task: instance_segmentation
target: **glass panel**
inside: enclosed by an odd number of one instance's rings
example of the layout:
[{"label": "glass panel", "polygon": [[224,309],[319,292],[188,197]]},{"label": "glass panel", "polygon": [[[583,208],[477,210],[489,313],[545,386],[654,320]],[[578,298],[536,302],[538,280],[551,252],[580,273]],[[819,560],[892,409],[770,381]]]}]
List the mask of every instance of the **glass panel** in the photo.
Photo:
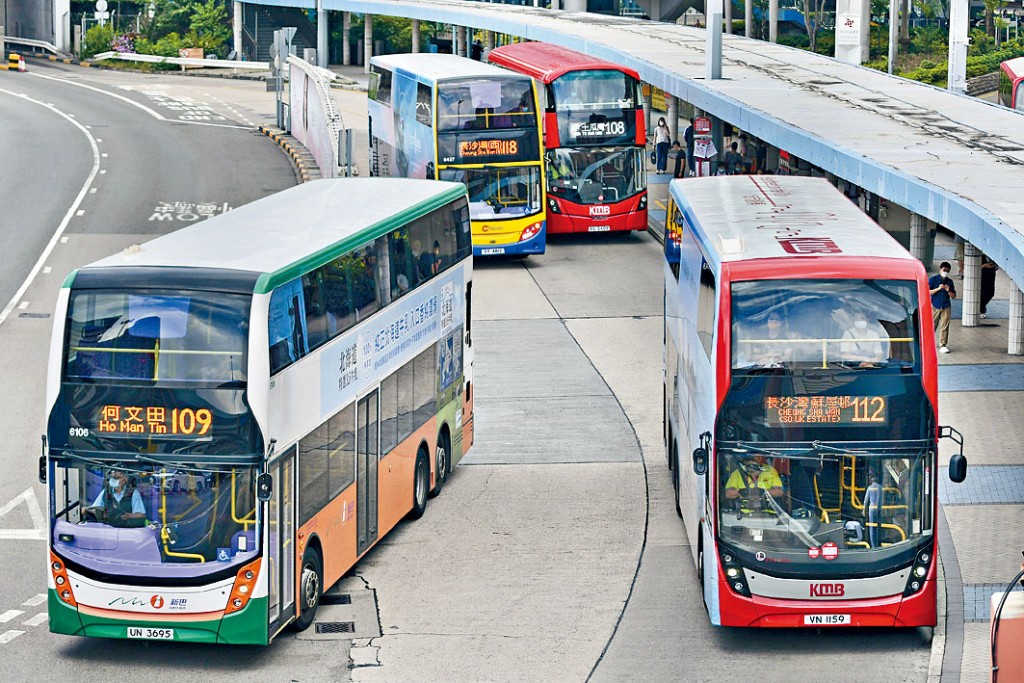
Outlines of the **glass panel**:
[{"label": "glass panel", "polygon": [[740,448],[724,448],[719,452],[717,477],[719,488],[721,535],[727,543],[750,551],[791,552],[790,563],[813,561],[807,551],[832,541],[841,551],[840,558],[851,558],[850,554],[878,553],[894,546],[905,547],[931,532],[930,454],[925,451],[905,451],[898,453],[821,451],[814,453],[773,454]]},{"label": "glass panel", "polygon": [[90,569],[113,575],[136,575],[143,573],[153,577],[199,576],[244,563],[257,555],[259,539],[256,534],[255,469],[240,467],[185,468],[127,462],[101,466],[85,459],[65,458],[57,462],[52,493],[57,513],[52,522],[55,552]]},{"label": "glass panel", "polygon": [[335,497],[355,482],[355,403],[348,406],[329,420],[329,430],[331,441],[329,445],[329,471],[331,487],[331,499]]},{"label": "glass panel", "polygon": [[549,191],[554,195],[575,203],[588,204],[617,202],[639,193],[645,188],[643,174],[643,150],[639,148],[594,147],[590,148],[564,148],[547,152],[546,157],[549,181]]},{"label": "glass panel", "polygon": [[509,167],[473,169],[445,168],[439,172],[440,179],[463,183],[468,186],[471,218],[475,220],[491,220],[507,218],[518,218],[539,213],[541,209],[541,177],[539,167]]},{"label": "glass panel", "polygon": [[397,371],[382,382],[380,392],[381,428],[381,453],[385,455],[392,451],[398,443],[398,373]]},{"label": "glass panel", "polygon": [[325,422],[299,441],[299,525],[304,524],[327,504],[330,492],[328,466],[328,423]]},{"label": "glass panel", "polygon": [[106,379],[186,382],[206,386],[245,382],[249,302],[249,296],[210,292],[179,291],[169,292],[84,290],[72,293],[69,307],[68,334],[65,376],[67,380],[102,380]]},{"label": "glass panel", "polygon": [[572,71],[551,83],[558,123],[559,138],[565,144],[621,142],[634,139],[636,130],[637,88],[636,80],[619,71]]},{"label": "glass panel", "polygon": [[272,374],[295,362],[307,352],[302,324],[304,306],[301,280],[295,280],[281,286],[273,292],[269,306],[269,328],[270,362]]},{"label": "glass panel", "polygon": [[478,79],[444,83],[438,85],[438,131],[522,128],[537,126],[532,83],[528,77],[510,76],[502,78]]},{"label": "glass panel", "polygon": [[734,283],[732,291],[732,366],[736,372],[756,371],[764,367],[847,368],[914,367],[918,363],[916,322],[917,300],[915,283],[907,281],[858,280],[773,280]]},{"label": "glass panel", "polygon": [[[282,556],[280,551],[282,538],[279,498],[281,493],[278,489],[271,498],[268,505],[268,541],[269,561],[268,565],[269,577],[269,622],[274,623],[280,618],[281,612],[279,583],[280,579],[279,575]],[[269,471],[273,479],[275,487],[279,489],[282,484],[280,462]]]}]

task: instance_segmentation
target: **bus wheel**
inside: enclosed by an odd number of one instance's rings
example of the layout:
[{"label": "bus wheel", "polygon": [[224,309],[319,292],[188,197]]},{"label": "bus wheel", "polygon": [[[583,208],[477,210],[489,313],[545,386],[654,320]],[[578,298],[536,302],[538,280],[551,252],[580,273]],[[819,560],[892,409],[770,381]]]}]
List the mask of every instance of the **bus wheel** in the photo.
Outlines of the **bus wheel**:
[{"label": "bus wheel", "polygon": [[704,558],[704,552],[702,536],[702,528],[698,528],[698,543],[697,566],[698,577],[700,586],[702,600],[706,612],[709,612],[706,601],[705,593]]},{"label": "bus wheel", "polygon": [[409,514],[410,519],[420,519],[425,513],[427,502],[429,486],[429,467],[427,455],[424,449],[421,448],[418,452],[414,471],[413,507]]},{"label": "bus wheel", "polygon": [[435,487],[430,493],[431,498],[437,496],[441,491],[446,481],[449,471],[449,465],[450,461],[447,435],[443,432],[437,445],[435,453]]},{"label": "bus wheel", "polygon": [[322,583],[322,564],[318,550],[307,547],[303,554],[301,573],[299,603],[301,611],[299,618],[294,622],[294,630],[303,631],[312,624],[318,607],[323,590]]},{"label": "bus wheel", "polygon": [[918,627],[918,633],[925,647],[931,647],[934,635],[934,627],[922,626],[924,627]]}]

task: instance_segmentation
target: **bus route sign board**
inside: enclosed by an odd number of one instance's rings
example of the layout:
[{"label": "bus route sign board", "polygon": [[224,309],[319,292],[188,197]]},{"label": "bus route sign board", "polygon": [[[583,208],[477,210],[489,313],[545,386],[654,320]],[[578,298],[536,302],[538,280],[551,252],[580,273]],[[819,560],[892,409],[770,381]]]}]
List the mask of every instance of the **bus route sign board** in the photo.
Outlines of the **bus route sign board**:
[{"label": "bus route sign board", "polygon": [[695,135],[711,135],[712,125],[710,118],[706,117],[697,117],[694,121],[694,131]]}]

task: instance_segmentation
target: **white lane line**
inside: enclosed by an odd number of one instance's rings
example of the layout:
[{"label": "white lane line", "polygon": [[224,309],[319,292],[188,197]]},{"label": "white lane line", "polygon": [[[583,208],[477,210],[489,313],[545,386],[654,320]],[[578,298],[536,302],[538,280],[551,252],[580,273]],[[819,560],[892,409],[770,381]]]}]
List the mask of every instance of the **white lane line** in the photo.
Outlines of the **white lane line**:
[{"label": "white lane line", "polygon": [[68,243],[69,239],[69,238],[65,236],[60,238],[60,243],[64,244]]},{"label": "white lane line", "polygon": [[83,215],[84,215],[85,211],[83,210],[79,210],[76,212],[76,216],[79,217]]},{"label": "white lane line", "polygon": [[7,514],[23,501],[33,522],[33,529],[18,529],[0,528],[0,539],[17,540],[46,540],[47,536],[46,524],[41,510],[33,489],[30,488],[7,503],[0,508],[0,519]]},{"label": "white lane line", "polygon": [[42,612],[22,622],[22,625],[34,627],[46,622],[48,618],[48,614],[46,612]]},{"label": "white lane line", "polygon": [[23,310],[27,308],[30,302],[26,301],[22,301],[18,306],[18,310]]},{"label": "white lane line", "polygon": [[0,614],[0,623],[4,623],[8,622],[17,617],[25,613],[23,610],[19,610],[11,609],[13,610],[8,610]]},{"label": "white lane line", "polygon": [[25,633],[24,631],[18,630],[10,630],[0,635],[0,645],[8,643],[17,637]]},{"label": "white lane line", "polygon": [[39,593],[32,597],[22,603],[22,606],[28,606],[32,607],[37,606],[41,604],[47,600],[47,593]]},{"label": "white lane line", "polygon": [[52,267],[48,266],[47,266],[42,269],[43,274],[50,274],[52,271]]},{"label": "white lane line", "polygon": [[[49,107],[53,112],[69,121],[73,125],[81,130],[87,137],[93,152],[94,160],[93,167],[77,197],[72,203],[59,226],[25,280],[21,286],[0,314],[0,326],[4,322],[21,299],[49,257],[77,209],[83,200],[99,169],[100,160],[98,147],[92,134],[79,122],[54,107]],[[37,100],[26,96],[22,99],[43,106],[47,106]],[[0,88],[0,92],[14,95],[11,91]]]}]

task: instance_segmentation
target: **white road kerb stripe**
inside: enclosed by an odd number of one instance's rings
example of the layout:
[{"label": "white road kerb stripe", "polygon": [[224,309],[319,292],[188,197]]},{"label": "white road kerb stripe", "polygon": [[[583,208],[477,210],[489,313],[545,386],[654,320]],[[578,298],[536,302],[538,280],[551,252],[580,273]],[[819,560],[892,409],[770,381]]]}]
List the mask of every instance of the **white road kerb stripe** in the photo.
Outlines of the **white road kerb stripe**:
[{"label": "white road kerb stripe", "polygon": [[25,633],[25,631],[17,630],[10,630],[0,635],[0,645],[5,644],[11,641],[15,638]]}]

